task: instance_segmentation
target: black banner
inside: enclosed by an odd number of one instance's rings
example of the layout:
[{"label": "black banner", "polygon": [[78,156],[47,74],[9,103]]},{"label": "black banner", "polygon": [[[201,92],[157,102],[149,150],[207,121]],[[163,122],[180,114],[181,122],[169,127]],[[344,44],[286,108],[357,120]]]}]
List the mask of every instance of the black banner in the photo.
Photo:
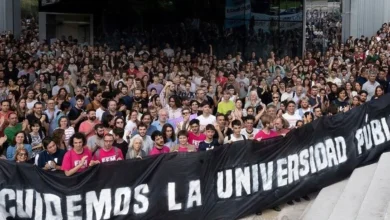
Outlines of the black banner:
[{"label": "black banner", "polygon": [[282,203],[322,188],[345,178],[357,167],[377,160],[381,154],[389,148],[390,138],[389,124],[390,104],[390,94],[345,113],[319,119],[299,129],[291,131],[286,137],[258,142],[246,141],[238,142],[210,151],[199,153],[177,153],[161,155],[140,160],[131,160],[103,164],[71,177],[66,177],[62,174],[47,172],[27,164],[15,164],[0,159],[0,219],[10,218],[41,219],[236,219]]}]

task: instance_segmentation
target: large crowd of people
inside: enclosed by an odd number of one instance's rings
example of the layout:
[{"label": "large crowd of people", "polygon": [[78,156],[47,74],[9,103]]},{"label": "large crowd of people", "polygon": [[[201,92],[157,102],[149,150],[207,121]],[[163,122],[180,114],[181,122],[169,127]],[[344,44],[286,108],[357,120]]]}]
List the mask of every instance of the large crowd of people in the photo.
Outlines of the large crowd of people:
[{"label": "large crowd of people", "polygon": [[71,37],[51,43],[39,42],[36,24],[31,22],[25,25],[20,39],[16,39],[9,33],[0,36],[0,154],[3,159],[18,162],[30,162],[45,170],[61,170],[69,176],[100,163],[129,159],[141,159],[147,156],[173,152],[194,152],[212,150],[226,144],[241,140],[261,140],[285,135],[290,131],[327,115],[342,113],[381,96],[389,91],[390,37],[390,27],[385,23],[374,37],[349,38],[345,43],[331,45],[325,52],[307,51],[303,57],[277,57],[272,51],[269,57],[258,57],[255,50],[248,58],[239,53],[218,58],[213,53],[213,46],[209,46],[208,53],[199,53],[189,45],[172,48],[168,42],[164,48],[146,44],[137,46],[122,44],[118,50],[110,50],[107,45],[81,46]]}]

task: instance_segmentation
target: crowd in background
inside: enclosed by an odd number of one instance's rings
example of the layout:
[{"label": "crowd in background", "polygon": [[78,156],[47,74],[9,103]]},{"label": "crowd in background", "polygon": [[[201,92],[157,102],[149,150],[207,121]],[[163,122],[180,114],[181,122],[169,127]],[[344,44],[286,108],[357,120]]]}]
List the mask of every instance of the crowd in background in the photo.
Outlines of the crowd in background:
[{"label": "crowd in background", "polygon": [[355,38],[351,37],[343,44],[331,44],[324,54],[317,51],[306,51],[303,57],[277,57],[273,51],[268,57],[259,57],[254,50],[249,57],[239,53],[219,57],[214,54],[212,45],[208,45],[206,53],[197,52],[194,47],[184,42],[173,47],[167,42],[162,48],[154,44],[127,44],[123,42],[117,50],[110,49],[109,44],[81,46],[71,37],[50,44],[38,41],[37,25],[33,20],[23,24],[22,38],[16,39],[10,34],[1,35],[0,40],[0,155],[11,161],[33,163],[46,170],[63,170],[66,175],[72,175],[98,163],[127,159],[141,159],[147,156],[173,152],[192,152],[212,150],[225,144],[241,140],[260,140],[287,135],[290,131],[327,115],[342,113],[379,97],[389,92],[390,29],[388,24],[384,24],[375,36]]}]

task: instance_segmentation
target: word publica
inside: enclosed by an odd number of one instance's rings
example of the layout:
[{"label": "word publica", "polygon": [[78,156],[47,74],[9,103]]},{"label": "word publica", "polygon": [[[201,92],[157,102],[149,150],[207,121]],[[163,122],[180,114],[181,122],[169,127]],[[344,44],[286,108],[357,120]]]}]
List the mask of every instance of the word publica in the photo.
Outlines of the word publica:
[{"label": "word publica", "polygon": [[390,132],[388,124],[385,118],[371,120],[371,121],[367,123],[368,115],[366,115],[366,122],[367,124],[357,130],[355,134],[355,138],[357,142],[356,147],[357,147],[357,151],[359,155],[371,149],[373,146],[376,147],[388,141],[390,141]]},{"label": "word publica", "polygon": [[48,193],[40,193],[32,189],[17,190],[5,188],[0,191],[0,219],[6,219],[7,217],[18,218],[25,218],[38,220],[47,219],[67,219],[80,220],[85,219],[89,220],[96,219],[109,219],[114,216],[127,215],[129,214],[131,202],[133,196],[133,202],[132,206],[134,214],[141,214],[146,213],[149,207],[149,202],[146,195],[150,192],[147,184],[141,184],[134,188],[133,195],[130,187],[118,188],[114,191],[110,189],[102,189],[99,196],[96,191],[90,191],[86,192],[84,198],[79,194],[61,197],[57,195]]},{"label": "word publica", "polygon": [[243,196],[244,194],[249,195],[260,190],[267,191],[277,187],[282,187],[291,184],[308,175],[316,173],[328,168],[341,164],[347,161],[347,151],[345,139],[340,136],[332,139],[327,139],[323,142],[321,142],[302,150],[299,152],[277,160],[266,163],[255,164],[246,166],[243,168],[237,168],[224,170],[217,173],[217,192],[218,198],[223,199],[231,198],[233,194],[237,197]]}]

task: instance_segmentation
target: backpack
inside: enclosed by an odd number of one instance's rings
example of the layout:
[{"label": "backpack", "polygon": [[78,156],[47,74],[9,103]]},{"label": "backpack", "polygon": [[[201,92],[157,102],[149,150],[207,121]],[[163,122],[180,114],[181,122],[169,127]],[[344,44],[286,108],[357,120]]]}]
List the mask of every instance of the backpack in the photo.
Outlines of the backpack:
[{"label": "backpack", "polygon": [[[241,134],[243,138],[244,142],[246,140],[246,136],[242,134]],[[228,141],[232,140],[231,139],[231,135],[234,135],[232,134],[228,136]]]},{"label": "backpack", "polygon": [[[100,148],[96,150],[94,154],[95,157],[98,158],[99,158],[101,148]],[[116,147],[112,147],[114,148],[115,156],[118,157],[118,148]]]}]

